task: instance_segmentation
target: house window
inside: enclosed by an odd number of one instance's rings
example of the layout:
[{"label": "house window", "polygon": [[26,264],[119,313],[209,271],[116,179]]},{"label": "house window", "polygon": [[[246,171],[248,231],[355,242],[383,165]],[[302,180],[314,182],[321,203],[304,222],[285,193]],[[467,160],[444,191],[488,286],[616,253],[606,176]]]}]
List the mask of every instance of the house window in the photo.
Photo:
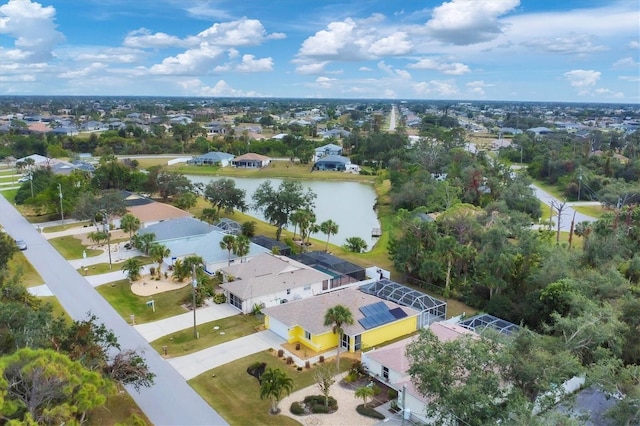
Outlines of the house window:
[{"label": "house window", "polygon": [[350,338],[351,337],[345,334],[342,334],[341,344],[341,348],[346,349],[344,350],[349,350]]},{"label": "house window", "polygon": [[382,377],[386,380],[388,381],[389,379],[389,368],[384,366],[382,368]]},{"label": "house window", "polygon": [[361,350],[361,335],[358,335],[354,336],[354,351],[358,351]]},{"label": "house window", "polygon": [[311,334],[310,332],[305,330],[304,335],[305,339],[311,341]]},{"label": "house window", "polygon": [[291,293],[291,289],[287,289],[286,292],[287,295],[290,295]]}]

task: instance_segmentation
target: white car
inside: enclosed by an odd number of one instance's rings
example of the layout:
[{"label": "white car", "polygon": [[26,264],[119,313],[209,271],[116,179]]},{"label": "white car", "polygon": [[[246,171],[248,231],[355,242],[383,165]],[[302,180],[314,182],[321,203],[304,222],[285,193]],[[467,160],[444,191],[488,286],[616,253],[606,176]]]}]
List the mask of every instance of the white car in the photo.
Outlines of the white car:
[{"label": "white car", "polygon": [[16,240],[16,245],[19,250],[23,251],[27,249],[27,245],[25,241],[23,240]]},{"label": "white car", "polygon": [[28,174],[27,176],[23,176],[18,179],[18,182],[23,183],[21,182],[26,182],[30,180],[30,176]]}]

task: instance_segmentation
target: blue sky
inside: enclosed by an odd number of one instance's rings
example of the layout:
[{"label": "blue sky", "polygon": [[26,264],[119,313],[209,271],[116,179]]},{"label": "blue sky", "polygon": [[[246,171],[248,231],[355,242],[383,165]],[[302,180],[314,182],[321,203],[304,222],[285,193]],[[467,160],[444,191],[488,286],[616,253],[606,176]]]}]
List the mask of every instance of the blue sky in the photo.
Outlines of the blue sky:
[{"label": "blue sky", "polygon": [[640,7],[637,0],[492,0],[404,1],[372,0],[344,1],[322,0],[245,1],[229,0],[12,0],[0,2],[0,94],[49,95],[112,95],[246,97],[437,99],[640,103]]}]

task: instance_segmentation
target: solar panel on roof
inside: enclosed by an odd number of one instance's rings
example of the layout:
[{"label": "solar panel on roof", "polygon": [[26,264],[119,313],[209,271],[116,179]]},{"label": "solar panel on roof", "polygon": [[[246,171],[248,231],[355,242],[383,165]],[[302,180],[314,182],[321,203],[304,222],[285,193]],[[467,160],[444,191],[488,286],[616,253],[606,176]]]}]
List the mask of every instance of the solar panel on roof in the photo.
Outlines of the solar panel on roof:
[{"label": "solar panel on roof", "polygon": [[385,303],[383,302],[377,302],[372,304],[371,304],[360,307],[360,311],[366,316],[370,316],[381,312],[388,311],[388,309]]},{"label": "solar panel on roof", "polygon": [[407,317],[407,314],[402,308],[398,307],[399,308],[395,308],[389,311],[394,318],[397,319]]}]

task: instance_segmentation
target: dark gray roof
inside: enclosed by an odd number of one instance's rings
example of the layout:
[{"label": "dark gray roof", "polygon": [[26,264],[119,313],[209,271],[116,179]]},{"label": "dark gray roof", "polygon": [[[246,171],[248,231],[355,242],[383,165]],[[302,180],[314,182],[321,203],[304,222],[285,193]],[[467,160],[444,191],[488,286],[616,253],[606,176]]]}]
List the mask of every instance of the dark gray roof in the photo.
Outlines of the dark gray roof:
[{"label": "dark gray roof", "polygon": [[315,163],[317,164],[320,163],[341,163],[346,164],[350,162],[349,158],[343,156],[337,155],[330,155],[323,157]]},{"label": "dark gray roof", "polygon": [[176,239],[200,235],[207,234],[214,230],[219,230],[219,228],[194,218],[186,217],[182,217],[182,218],[170,219],[151,225],[139,231],[138,234],[155,233],[155,241],[163,241]]}]

